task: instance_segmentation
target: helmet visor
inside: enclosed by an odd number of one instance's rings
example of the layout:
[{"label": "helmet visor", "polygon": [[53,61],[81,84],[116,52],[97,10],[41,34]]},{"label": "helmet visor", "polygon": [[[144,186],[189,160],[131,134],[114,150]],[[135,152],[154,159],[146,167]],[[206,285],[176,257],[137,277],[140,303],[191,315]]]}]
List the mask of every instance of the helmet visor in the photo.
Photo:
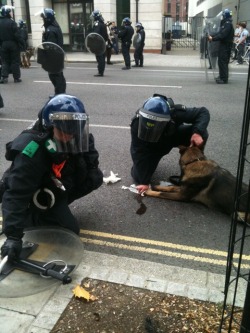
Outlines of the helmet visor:
[{"label": "helmet visor", "polygon": [[139,119],[138,134],[138,138],[144,141],[151,142],[158,142],[165,129],[168,122],[170,118],[169,119],[165,117],[164,118],[150,114],[146,113],[143,109],[139,111]]},{"label": "helmet visor", "polygon": [[58,113],[49,114],[49,118],[54,128],[54,139],[56,143],[57,148],[57,152],[68,153],[76,154],[88,151],[89,145],[89,125],[88,116],[84,113],[85,114],[80,113],[58,112]]}]

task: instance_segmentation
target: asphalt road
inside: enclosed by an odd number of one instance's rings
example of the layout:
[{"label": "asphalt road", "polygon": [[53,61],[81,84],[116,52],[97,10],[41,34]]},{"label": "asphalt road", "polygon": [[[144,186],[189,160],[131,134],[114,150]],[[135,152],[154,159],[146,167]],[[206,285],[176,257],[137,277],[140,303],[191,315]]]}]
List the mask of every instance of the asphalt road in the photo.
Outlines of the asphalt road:
[{"label": "asphalt road", "polygon": [[[172,202],[151,198],[142,198],[147,209],[144,215],[135,214],[139,206],[134,194],[120,188],[124,185],[129,187],[133,182],[130,174],[131,160],[129,152],[130,140],[129,124],[132,117],[137,109],[142,106],[143,102],[155,92],[172,97],[176,103],[182,103],[188,106],[205,106],[210,110],[211,120],[208,128],[210,135],[206,148],[206,155],[236,175],[238,159],[247,80],[247,67],[231,70],[230,83],[227,85],[216,85],[210,72],[208,82],[201,69],[193,68],[148,67],[121,71],[122,64],[118,64],[108,67],[103,78],[92,77],[97,72],[95,64],[68,64],[64,72],[67,80],[67,93],[78,96],[83,102],[90,117],[90,131],[94,134],[97,148],[100,154],[100,167],[107,177],[112,169],[122,180],[112,185],[103,184],[101,188],[71,205],[72,211],[78,219],[82,230],[81,236],[85,244],[86,249],[136,258],[178,266],[204,270],[219,273],[225,273],[225,269],[230,225],[230,217],[197,204]],[[27,70],[22,70],[22,84],[14,84],[10,76],[8,84],[0,86],[6,107],[0,110],[0,169],[1,175],[9,163],[4,159],[5,144],[16,136],[36,118],[38,112],[46,102],[53,89],[46,72],[35,66]],[[179,174],[178,161],[179,157],[178,150],[175,149],[161,161],[153,178],[154,182],[167,180],[170,175]]]}]

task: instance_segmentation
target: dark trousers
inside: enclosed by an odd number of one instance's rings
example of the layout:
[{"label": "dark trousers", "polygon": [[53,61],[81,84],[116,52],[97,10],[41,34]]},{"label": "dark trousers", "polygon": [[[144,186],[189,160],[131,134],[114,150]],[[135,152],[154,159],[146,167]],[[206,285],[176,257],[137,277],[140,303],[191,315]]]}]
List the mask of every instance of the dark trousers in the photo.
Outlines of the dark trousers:
[{"label": "dark trousers", "polygon": [[136,47],[134,54],[135,64],[141,66],[143,66],[143,58],[144,60],[143,53],[143,47],[138,47],[137,49]]},{"label": "dark trousers", "polygon": [[66,82],[65,78],[63,74],[63,72],[59,72],[61,73],[49,73],[49,77],[51,81],[54,86],[55,90],[55,95],[60,94],[64,94],[66,91]]},{"label": "dark trousers", "polygon": [[113,47],[108,46],[107,45],[106,50],[107,64],[111,62],[112,48]]},{"label": "dark trousers", "polygon": [[105,59],[106,55],[104,52],[102,55],[96,56],[97,63],[98,63],[97,67],[98,71],[99,74],[103,74],[105,69]]},{"label": "dark trousers", "polygon": [[243,58],[242,58],[244,54],[245,46],[244,44],[239,44],[238,47],[237,62],[241,64],[243,63]]},{"label": "dark trousers", "polygon": [[2,97],[0,93],[0,108],[3,108],[4,106],[3,98]]},{"label": "dark trousers", "polygon": [[77,234],[79,234],[80,230],[79,224],[75,218],[72,214],[68,205],[67,199],[65,197],[65,199],[58,202],[50,209],[46,211],[44,211],[34,210],[30,216],[30,225],[28,226],[57,226],[68,229],[72,231]]},{"label": "dark trousers", "polygon": [[54,226],[56,225],[70,230],[79,235],[80,229],[79,224],[71,212],[69,205],[72,202],[87,195],[101,186],[103,182],[103,174],[99,168],[89,170],[88,175],[82,184],[80,181],[77,188],[73,188],[71,192],[64,193],[62,192],[59,198],[56,195],[54,206],[48,210],[42,211],[32,204],[30,210],[29,221],[25,227],[38,226]]},{"label": "dark trousers", "polygon": [[124,58],[125,66],[127,67],[131,67],[130,51],[130,43],[128,42],[123,42],[122,45],[122,53]]},{"label": "dark trousers", "polygon": [[230,59],[231,45],[221,43],[219,49],[218,55],[218,59],[219,75],[222,80],[228,80],[229,71],[228,68],[229,61]]},{"label": "dark trousers", "polygon": [[1,74],[3,78],[8,78],[10,72],[11,73],[13,74],[14,79],[18,79],[21,77],[20,64],[20,51],[18,46],[15,42],[11,41],[7,42],[4,42],[2,46],[1,52],[2,66],[2,74]]}]

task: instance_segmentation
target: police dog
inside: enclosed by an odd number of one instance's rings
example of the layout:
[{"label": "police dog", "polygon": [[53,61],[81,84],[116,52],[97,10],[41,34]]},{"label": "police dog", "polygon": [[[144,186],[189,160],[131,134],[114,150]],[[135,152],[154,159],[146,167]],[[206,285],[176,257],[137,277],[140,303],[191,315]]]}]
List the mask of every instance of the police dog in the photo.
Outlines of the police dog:
[{"label": "police dog", "polygon": [[[236,187],[236,178],[227,170],[219,166],[215,161],[207,159],[203,152],[198,147],[187,147],[179,146],[180,158],[179,163],[181,170],[181,177],[179,185],[161,186],[157,185],[146,191],[144,195],[176,201],[195,202],[201,203],[209,208],[216,209],[229,215],[231,215],[234,211],[234,194]],[[247,207],[247,202],[248,186],[243,183],[242,188],[241,198],[239,202],[239,208],[238,219],[244,220],[244,218]]]},{"label": "police dog", "polygon": [[33,55],[34,57],[35,48],[33,47],[29,47],[25,52],[21,52],[21,67],[24,68],[28,68],[32,65],[31,64],[30,60]]}]

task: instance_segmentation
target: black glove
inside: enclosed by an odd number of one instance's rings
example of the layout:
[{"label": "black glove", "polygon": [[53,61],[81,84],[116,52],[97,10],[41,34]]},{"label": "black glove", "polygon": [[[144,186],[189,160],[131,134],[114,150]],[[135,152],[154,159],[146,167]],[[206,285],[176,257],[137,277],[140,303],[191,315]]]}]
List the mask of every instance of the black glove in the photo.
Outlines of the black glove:
[{"label": "black glove", "polygon": [[1,248],[1,257],[4,258],[7,254],[8,256],[8,260],[11,261],[12,261],[18,258],[21,252],[22,248],[22,240],[18,238],[12,237],[10,235],[4,243]]}]

